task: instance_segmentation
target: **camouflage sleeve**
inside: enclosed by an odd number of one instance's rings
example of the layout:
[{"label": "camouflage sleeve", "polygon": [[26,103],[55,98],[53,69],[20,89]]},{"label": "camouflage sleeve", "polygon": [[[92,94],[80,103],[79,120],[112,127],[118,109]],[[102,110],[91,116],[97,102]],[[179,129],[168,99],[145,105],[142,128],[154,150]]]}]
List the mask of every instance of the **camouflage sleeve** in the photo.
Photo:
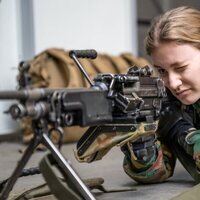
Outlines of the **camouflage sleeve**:
[{"label": "camouflage sleeve", "polygon": [[129,176],[136,181],[142,183],[155,183],[162,182],[167,179],[173,175],[176,159],[168,147],[164,144],[157,140],[155,144],[156,146],[156,155],[154,155],[150,161],[146,162],[144,162],[138,161],[133,152],[129,148],[129,152],[125,153],[125,156],[123,166],[124,170],[128,176]]}]

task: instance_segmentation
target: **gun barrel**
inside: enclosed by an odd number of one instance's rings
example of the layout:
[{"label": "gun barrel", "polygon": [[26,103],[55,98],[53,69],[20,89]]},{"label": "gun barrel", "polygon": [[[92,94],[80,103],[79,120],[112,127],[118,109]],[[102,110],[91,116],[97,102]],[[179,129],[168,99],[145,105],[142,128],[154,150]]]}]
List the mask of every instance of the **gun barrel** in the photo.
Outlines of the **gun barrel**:
[{"label": "gun barrel", "polygon": [[16,91],[12,90],[0,91],[0,100],[25,100],[29,99],[36,100],[40,99],[46,96],[47,93],[46,93],[44,89],[23,89],[25,90],[20,90]]}]

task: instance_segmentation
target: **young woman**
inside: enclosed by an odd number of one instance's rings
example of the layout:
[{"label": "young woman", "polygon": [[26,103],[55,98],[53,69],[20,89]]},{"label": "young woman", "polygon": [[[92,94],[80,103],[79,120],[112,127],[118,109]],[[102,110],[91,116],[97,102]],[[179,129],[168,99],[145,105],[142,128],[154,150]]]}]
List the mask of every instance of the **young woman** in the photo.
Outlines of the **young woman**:
[{"label": "young woman", "polygon": [[164,82],[166,87],[172,95],[174,99],[170,104],[165,106],[162,111],[156,136],[144,137],[137,141],[123,146],[121,150],[125,153],[124,166],[125,172],[135,180],[139,182],[148,183],[162,182],[173,175],[176,159],[178,158],[188,172],[189,172],[196,182],[200,182],[200,11],[193,8],[183,6],[168,11],[161,16],[154,19],[146,37],[145,43],[147,54],[151,56],[154,67]]}]

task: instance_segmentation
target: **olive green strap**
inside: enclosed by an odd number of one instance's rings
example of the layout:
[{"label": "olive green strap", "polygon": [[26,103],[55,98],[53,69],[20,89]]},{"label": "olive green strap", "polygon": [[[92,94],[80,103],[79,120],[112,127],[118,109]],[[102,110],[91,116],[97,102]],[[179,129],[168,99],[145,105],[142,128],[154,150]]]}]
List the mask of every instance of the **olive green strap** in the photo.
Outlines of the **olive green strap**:
[{"label": "olive green strap", "polygon": [[45,183],[46,184],[42,184],[38,186],[25,191],[26,192],[18,193],[14,193],[14,192],[9,196],[12,196],[8,199],[13,200],[25,200],[34,199],[42,197],[49,197],[51,195],[52,197],[52,194],[50,190],[49,189],[48,185]]},{"label": "olive green strap", "polygon": [[[80,194],[75,188],[73,185],[73,184],[70,179],[66,177],[67,178],[66,182],[63,182],[55,173],[55,171],[52,166],[53,164],[56,168],[57,167],[56,163],[51,154],[47,154],[49,155],[44,156],[44,158],[40,161],[39,166],[41,172],[44,177],[52,193],[53,194],[60,200],[64,200],[68,199],[73,200],[82,200],[84,199]],[[57,168],[58,170],[60,169],[58,168]]]}]

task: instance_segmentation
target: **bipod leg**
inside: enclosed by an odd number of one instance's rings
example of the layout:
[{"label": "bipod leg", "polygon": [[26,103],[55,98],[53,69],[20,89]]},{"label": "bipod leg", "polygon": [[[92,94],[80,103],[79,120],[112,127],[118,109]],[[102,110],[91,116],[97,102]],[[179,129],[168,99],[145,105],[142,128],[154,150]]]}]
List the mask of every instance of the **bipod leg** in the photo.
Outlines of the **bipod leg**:
[{"label": "bipod leg", "polygon": [[78,175],[67,161],[61,153],[57,148],[52,142],[48,136],[46,135],[48,134],[43,133],[42,142],[51,152],[54,158],[57,162],[58,164],[70,179],[73,183],[78,191],[81,193],[85,200],[96,200],[95,198],[88,188],[83,182]]},{"label": "bipod leg", "polygon": [[3,189],[0,198],[0,200],[6,200],[8,198],[9,194],[17,180],[28,161],[31,156],[33,153],[36,147],[41,143],[41,139],[40,137],[36,135],[31,141],[29,145],[25,151],[22,157],[18,163],[12,174]]}]

